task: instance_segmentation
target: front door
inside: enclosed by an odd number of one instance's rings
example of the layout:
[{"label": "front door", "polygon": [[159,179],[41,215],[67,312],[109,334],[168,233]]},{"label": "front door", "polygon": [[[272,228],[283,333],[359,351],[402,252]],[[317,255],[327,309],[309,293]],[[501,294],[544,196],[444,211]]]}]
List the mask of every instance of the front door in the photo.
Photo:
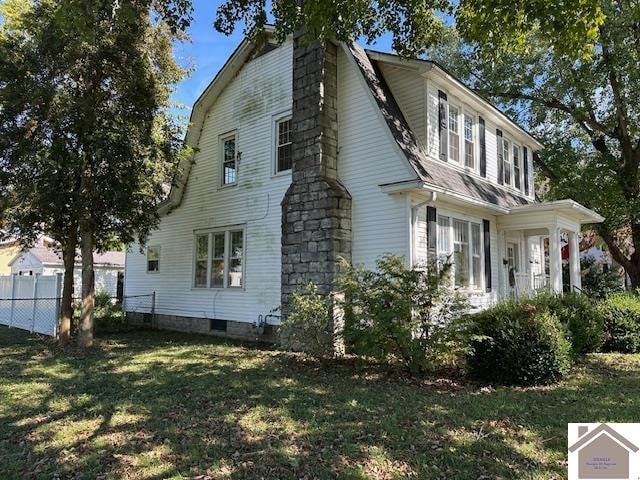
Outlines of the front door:
[{"label": "front door", "polygon": [[508,284],[511,290],[515,289],[516,283],[516,274],[519,268],[519,259],[518,244],[513,242],[508,242],[506,246],[506,256],[507,262],[506,266],[507,272]]}]

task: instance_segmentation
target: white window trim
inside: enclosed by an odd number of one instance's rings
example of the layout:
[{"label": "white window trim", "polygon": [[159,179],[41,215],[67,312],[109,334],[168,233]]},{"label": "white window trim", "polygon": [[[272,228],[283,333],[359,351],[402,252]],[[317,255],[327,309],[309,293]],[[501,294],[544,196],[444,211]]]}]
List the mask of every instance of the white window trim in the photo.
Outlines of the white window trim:
[{"label": "white window trim", "polygon": [[[145,259],[146,257],[146,273],[151,274],[156,274],[160,273],[161,246],[157,245],[149,245],[151,246],[147,246],[146,254]],[[152,249],[157,249],[158,251],[158,269],[156,270],[149,270],[149,250]]]},{"label": "white window trim", "polygon": [[[194,230],[193,235],[192,270],[191,277],[191,288],[195,290],[217,290],[244,291],[246,288],[246,253],[247,249],[246,242],[246,225],[233,225],[223,227],[201,230]],[[242,271],[242,286],[238,287],[233,287],[228,285],[228,279],[230,260],[231,232],[241,231],[243,240]],[[223,283],[223,287],[211,286],[211,266],[213,251],[213,236],[224,232],[224,260]],[[197,237],[203,235],[208,235],[207,276],[206,286],[197,286],[195,283],[195,278],[197,259]]]},{"label": "white window trim", "polygon": [[[523,149],[521,144],[512,140],[512,146],[511,150],[512,156],[511,155],[512,164],[513,188],[517,191],[523,193],[524,187],[524,178],[523,171],[524,173],[523,162]],[[515,164],[515,157],[513,153],[516,148],[518,149],[519,167],[519,173],[518,173],[520,188],[516,187],[516,183],[515,181],[516,177],[515,172],[516,169]]]},{"label": "white window trim", "polygon": [[271,176],[274,177],[286,176],[291,175],[293,169],[278,171],[278,130],[279,123],[288,119],[292,119],[292,113],[290,109],[287,109],[272,116],[272,133],[271,166]]},{"label": "white window trim", "polygon": [[[438,209],[436,221],[436,227],[438,231],[435,238],[440,239],[439,230],[441,227],[439,223],[439,217],[448,217],[448,227],[449,232],[448,237],[449,244],[448,251],[441,251],[437,244],[437,258],[451,257],[454,250],[454,235],[453,226],[454,220],[465,222],[468,224],[469,267],[470,281],[470,285],[460,286],[455,286],[455,264],[452,257],[450,258],[451,264],[451,284],[456,288],[462,291],[473,293],[485,292],[485,280],[484,273],[485,269],[484,250],[484,232],[482,226],[482,220],[453,212]],[[473,273],[472,232],[472,224],[479,225],[480,243],[480,279],[475,286],[471,284]]]},{"label": "white window trim", "polygon": [[[237,130],[232,130],[219,136],[218,154],[219,158],[219,177],[218,188],[224,188],[237,186],[239,174],[239,161],[238,138]],[[233,183],[224,183],[224,142],[234,137],[235,143],[235,165],[236,169],[235,180]]]},{"label": "white window trim", "polygon": [[[479,125],[478,116],[476,113],[465,106],[462,113],[462,134],[461,138],[462,146],[462,157],[461,166],[463,166],[466,171],[477,173],[479,174],[480,169],[479,168]],[[465,116],[469,116],[472,120],[472,128],[473,160],[474,166],[469,168],[466,164],[466,158],[464,146],[465,142],[464,133],[464,124]]]},{"label": "white window trim", "polygon": [[[447,96],[447,101],[447,151],[447,157],[448,161],[456,165],[463,167],[464,163],[462,159],[462,150],[461,146],[462,142],[462,133],[460,132],[461,122],[460,124],[462,108],[455,98]],[[451,156],[451,131],[449,126],[450,116],[450,110],[452,106],[458,110],[456,121],[458,129],[457,136],[458,134],[458,153],[459,159],[457,160]]]},{"label": "white window trim", "polygon": [[[457,97],[449,92],[441,88],[447,95],[446,123],[447,127],[446,131],[447,139],[447,159],[451,166],[479,175],[480,170],[479,135],[479,123],[478,118],[479,114],[473,109],[468,106]],[[449,109],[451,105],[458,109],[457,121],[458,129],[458,145],[459,159],[457,161],[450,156],[450,140],[449,117]],[[465,157],[464,120],[466,115],[472,118],[472,122],[473,146],[474,150],[473,155],[474,163],[474,167],[470,167],[466,166]]]}]

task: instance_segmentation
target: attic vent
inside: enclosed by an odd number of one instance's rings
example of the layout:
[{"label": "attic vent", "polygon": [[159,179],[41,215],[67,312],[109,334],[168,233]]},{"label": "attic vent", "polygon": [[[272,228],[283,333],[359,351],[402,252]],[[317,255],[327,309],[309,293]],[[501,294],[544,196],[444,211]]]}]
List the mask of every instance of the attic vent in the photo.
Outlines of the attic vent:
[{"label": "attic vent", "polygon": [[215,331],[226,332],[227,330],[227,320],[214,319],[210,319],[210,329],[211,331]]}]

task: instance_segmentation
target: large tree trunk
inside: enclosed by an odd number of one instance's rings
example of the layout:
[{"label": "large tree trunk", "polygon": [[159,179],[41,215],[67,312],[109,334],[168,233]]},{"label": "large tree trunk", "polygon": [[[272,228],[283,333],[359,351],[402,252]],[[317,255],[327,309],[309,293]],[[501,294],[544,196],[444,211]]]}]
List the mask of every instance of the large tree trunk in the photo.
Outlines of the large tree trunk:
[{"label": "large tree trunk", "polygon": [[78,346],[82,348],[87,348],[92,346],[93,342],[93,322],[95,302],[93,253],[94,247],[94,235],[92,223],[85,220],[81,225],[80,235],[81,239],[82,273],[82,306],[78,337]]},{"label": "large tree trunk", "polygon": [[70,228],[63,250],[64,274],[63,287],[61,303],[61,314],[59,334],[59,339],[62,344],[68,344],[70,340],[72,318],[73,314],[73,309],[72,305],[74,290],[74,271],[77,241],[77,224],[74,223]]}]

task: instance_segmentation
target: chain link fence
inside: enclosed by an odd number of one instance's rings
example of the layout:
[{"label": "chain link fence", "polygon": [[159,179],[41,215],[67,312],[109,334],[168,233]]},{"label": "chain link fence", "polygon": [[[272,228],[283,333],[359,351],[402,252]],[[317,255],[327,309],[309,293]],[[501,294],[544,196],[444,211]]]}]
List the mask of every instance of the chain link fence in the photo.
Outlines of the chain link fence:
[{"label": "chain link fence", "polygon": [[[0,276],[0,325],[21,329],[56,337],[58,330],[58,323],[60,315],[61,297],[61,285],[62,277],[58,275],[44,276],[40,275],[32,276]],[[121,299],[97,294],[96,299],[96,323],[102,322],[108,325],[113,320],[121,325],[126,324],[155,326],[155,292],[149,294],[125,296]],[[81,298],[73,298],[75,310],[74,321],[79,317],[81,305]]]}]

